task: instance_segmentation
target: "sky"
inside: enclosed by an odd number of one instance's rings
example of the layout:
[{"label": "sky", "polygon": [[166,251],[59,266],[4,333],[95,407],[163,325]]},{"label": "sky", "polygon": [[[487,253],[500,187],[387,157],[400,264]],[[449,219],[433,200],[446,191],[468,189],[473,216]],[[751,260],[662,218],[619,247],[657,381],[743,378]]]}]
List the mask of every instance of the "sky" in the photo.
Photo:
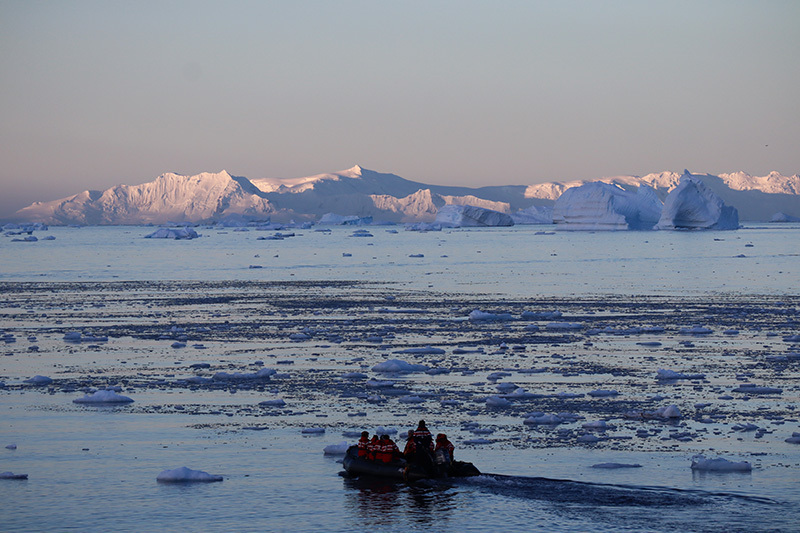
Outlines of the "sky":
[{"label": "sky", "polygon": [[688,169],[713,174],[741,171],[760,176],[774,170],[787,175],[800,173],[800,1],[784,1],[470,1],[348,1],[74,0],[70,1],[0,0],[0,218],[35,201],[48,201],[89,190],[144,183],[167,171],[183,174],[225,171],[252,179],[299,177],[360,166],[426,183],[471,186],[536,183]]}]

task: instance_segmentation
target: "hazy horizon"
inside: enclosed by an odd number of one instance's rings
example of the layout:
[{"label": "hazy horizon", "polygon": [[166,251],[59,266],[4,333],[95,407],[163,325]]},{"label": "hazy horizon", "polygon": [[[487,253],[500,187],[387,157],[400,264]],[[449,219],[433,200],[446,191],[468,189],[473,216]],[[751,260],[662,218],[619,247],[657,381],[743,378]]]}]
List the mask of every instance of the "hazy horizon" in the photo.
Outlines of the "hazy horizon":
[{"label": "hazy horizon", "polygon": [[86,190],[145,183],[165,172],[188,174],[223,170],[249,179],[298,177],[351,168],[354,164],[431,184],[470,186],[529,184],[688,169],[700,173],[798,174],[800,55],[800,4],[793,2],[509,2],[493,5],[480,2],[241,2],[225,3],[184,1],[120,3],[81,0],[69,3],[0,1],[0,65],[3,75],[0,216],[6,216],[34,201],[49,201]]}]

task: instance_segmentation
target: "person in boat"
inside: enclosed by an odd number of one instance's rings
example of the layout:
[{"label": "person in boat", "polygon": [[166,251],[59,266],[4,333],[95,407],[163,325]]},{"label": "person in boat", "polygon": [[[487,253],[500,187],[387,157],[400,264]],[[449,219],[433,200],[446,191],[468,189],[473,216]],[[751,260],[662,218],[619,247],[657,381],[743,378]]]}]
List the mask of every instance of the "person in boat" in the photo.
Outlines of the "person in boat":
[{"label": "person in boat", "polygon": [[366,459],[369,453],[368,448],[370,443],[369,434],[366,430],[361,433],[361,437],[357,443],[358,453],[358,457]]},{"label": "person in boat", "polygon": [[379,450],[377,454],[377,461],[385,463],[389,463],[394,460],[396,453],[400,452],[395,442],[391,440],[387,434],[381,436],[379,443]]},{"label": "person in boat", "polygon": [[428,429],[424,420],[420,420],[417,427],[413,433],[416,444],[430,449],[432,453],[434,450],[434,446],[432,438],[432,435]]},{"label": "person in boat", "polygon": [[446,473],[450,468],[454,459],[453,454],[454,450],[454,446],[447,438],[445,434],[441,433],[436,436],[436,444],[434,454],[435,460],[439,474],[442,475]]},{"label": "person in boat", "polygon": [[367,446],[367,459],[372,461],[376,460],[378,452],[380,451],[380,444],[378,434],[372,436],[372,438]]},{"label": "person in boat", "polygon": [[405,447],[403,451],[403,455],[406,459],[410,461],[415,455],[416,451],[416,443],[414,437],[414,429],[410,429],[407,434],[407,441]]}]

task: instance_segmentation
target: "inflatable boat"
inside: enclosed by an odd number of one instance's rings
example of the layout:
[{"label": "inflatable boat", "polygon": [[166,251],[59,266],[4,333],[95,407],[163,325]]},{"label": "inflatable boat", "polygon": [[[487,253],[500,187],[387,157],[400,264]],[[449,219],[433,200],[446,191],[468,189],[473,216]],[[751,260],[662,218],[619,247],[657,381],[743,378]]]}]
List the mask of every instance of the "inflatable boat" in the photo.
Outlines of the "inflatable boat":
[{"label": "inflatable boat", "polygon": [[351,476],[366,476],[381,477],[412,482],[423,479],[432,479],[454,477],[465,477],[481,475],[479,471],[472,463],[460,461],[454,461],[447,467],[425,467],[419,464],[409,463],[402,459],[387,463],[359,458],[357,446],[352,446],[348,449],[343,461],[344,470]]}]

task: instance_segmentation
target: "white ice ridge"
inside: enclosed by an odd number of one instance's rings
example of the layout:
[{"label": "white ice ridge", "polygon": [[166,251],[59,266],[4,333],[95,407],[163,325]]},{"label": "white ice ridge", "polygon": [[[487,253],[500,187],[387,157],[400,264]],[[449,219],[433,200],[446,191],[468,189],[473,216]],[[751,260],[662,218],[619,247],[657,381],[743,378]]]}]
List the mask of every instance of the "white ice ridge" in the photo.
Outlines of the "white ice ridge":
[{"label": "white ice ridge", "polygon": [[224,477],[210,474],[204,471],[190,469],[186,467],[182,467],[175,469],[162,471],[157,477],[158,482],[170,483],[193,482],[222,482]]}]

